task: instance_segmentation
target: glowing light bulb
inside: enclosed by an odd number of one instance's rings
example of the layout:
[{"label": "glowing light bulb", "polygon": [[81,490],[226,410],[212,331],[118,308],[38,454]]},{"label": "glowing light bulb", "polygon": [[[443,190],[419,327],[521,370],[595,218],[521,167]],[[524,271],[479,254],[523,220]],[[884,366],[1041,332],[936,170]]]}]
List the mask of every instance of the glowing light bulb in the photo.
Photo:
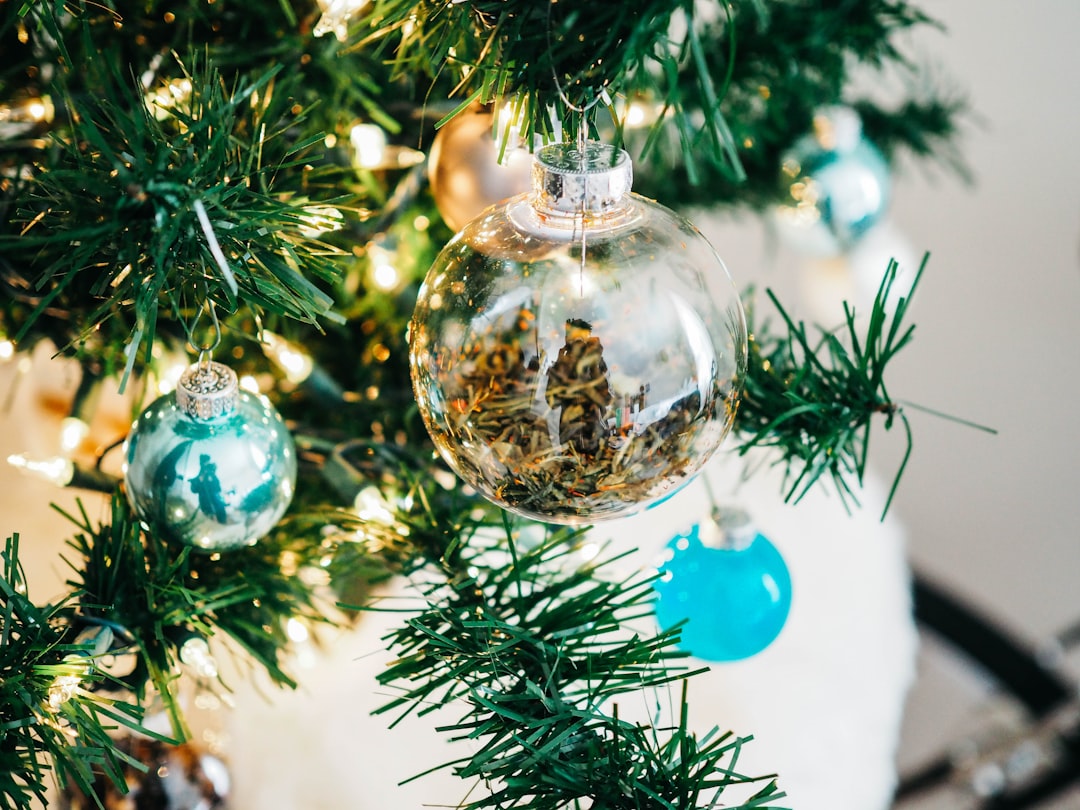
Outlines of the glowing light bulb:
[{"label": "glowing light bulb", "polygon": [[394,522],[394,514],[388,502],[376,486],[368,486],[361,490],[355,497],[354,506],[360,518],[364,520],[390,525]]},{"label": "glowing light bulb", "polygon": [[77,417],[67,417],[61,422],[60,437],[60,444],[63,454],[69,455],[77,451],[90,432],[89,424]]},{"label": "glowing light bulb", "polygon": [[49,686],[48,695],[49,708],[53,713],[58,712],[62,705],[76,695],[83,681],[83,677],[78,674],[59,674]]},{"label": "glowing light bulb", "polygon": [[27,106],[27,113],[29,117],[36,121],[44,121],[51,117],[50,110],[51,104],[47,104],[45,100],[40,99],[30,102]]},{"label": "glowing light bulb", "polygon": [[192,84],[189,78],[177,78],[169,81],[148,94],[147,103],[157,120],[163,120],[171,115],[170,111],[175,108],[181,108],[189,102],[192,92]]},{"label": "glowing light bulb", "polygon": [[34,125],[52,121],[55,111],[54,105],[48,96],[36,98],[32,98],[20,103],[0,105],[0,124],[7,124],[12,125],[8,128],[14,134],[28,129],[32,129]]},{"label": "glowing light bulb", "polygon": [[286,633],[289,639],[296,643],[302,643],[308,641],[310,634],[307,628],[302,622],[295,618],[290,618],[286,624]]},{"label": "glowing light bulb", "polygon": [[263,336],[263,348],[266,355],[286,376],[289,381],[295,384],[300,384],[310,377],[314,368],[314,360],[296,344],[272,332],[264,331]]},{"label": "glowing light bulb", "polygon": [[387,145],[387,139],[385,131],[380,127],[374,124],[355,124],[350,131],[350,140],[354,153],[355,163],[361,167],[370,169],[379,167],[385,160]]},{"label": "glowing light bulb", "polygon": [[163,395],[174,391],[180,378],[189,365],[186,361],[180,361],[169,365],[160,373],[156,385],[159,395]]},{"label": "glowing light bulb", "polygon": [[632,102],[628,107],[625,120],[627,127],[634,128],[642,126],[646,123],[647,115],[645,107],[639,102]]},{"label": "glowing light bulb", "polygon": [[72,481],[75,471],[74,463],[66,457],[58,456],[40,459],[36,459],[25,454],[12,454],[7,457],[8,464],[23,472],[61,487],[66,486]]},{"label": "glowing light bulb", "polygon": [[340,230],[344,227],[344,214],[339,210],[331,206],[313,205],[305,208],[305,213],[299,217],[302,223],[298,229],[301,234],[308,238],[316,238],[324,234]]},{"label": "glowing light bulb", "polygon": [[196,636],[186,640],[181,647],[179,655],[182,662],[193,669],[199,677],[214,678],[218,676],[218,669],[215,659],[211,654],[206,640]]},{"label": "glowing light bulb", "polygon": [[502,163],[506,163],[512,151],[521,148],[522,144],[521,131],[521,123],[520,107],[518,116],[514,114],[515,106],[514,102],[508,102],[499,110],[498,121],[494,137],[496,148],[496,154],[503,156]]},{"label": "glowing light bulb", "polygon": [[338,40],[342,42],[346,41],[348,34],[347,26],[350,18],[362,10],[368,4],[369,0],[317,0],[323,13],[313,30],[314,36],[319,37],[332,32]]},{"label": "glowing light bulb", "polygon": [[15,351],[15,344],[10,340],[4,339],[0,341],[0,362],[5,362],[9,361],[13,358]]}]

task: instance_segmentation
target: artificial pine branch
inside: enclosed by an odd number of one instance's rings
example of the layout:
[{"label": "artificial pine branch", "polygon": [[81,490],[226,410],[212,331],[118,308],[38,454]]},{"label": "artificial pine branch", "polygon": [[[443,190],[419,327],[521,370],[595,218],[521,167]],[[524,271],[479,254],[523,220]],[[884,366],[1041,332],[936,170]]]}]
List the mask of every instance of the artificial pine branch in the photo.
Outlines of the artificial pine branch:
[{"label": "artificial pine branch", "polygon": [[122,792],[127,792],[122,770],[125,765],[146,769],[117,747],[109,732],[119,727],[164,740],[141,725],[142,707],[111,698],[95,689],[109,680],[95,662],[93,644],[66,641],[68,625],[61,616],[71,608],[68,602],[38,607],[28,599],[18,552],[18,534],[6,539],[0,583],[0,764],[0,805],[25,809],[47,799],[47,773],[53,769],[61,783],[69,781],[91,796],[95,771],[103,771]]},{"label": "artificial pine branch", "polygon": [[[882,415],[886,431],[898,421],[904,429],[906,448],[885,500],[883,518],[892,501],[914,445],[910,425],[900,403],[891,396],[885,382],[886,368],[913,337],[915,326],[906,322],[908,306],[930,258],[925,255],[906,295],[894,300],[892,293],[900,266],[890,261],[873,303],[863,332],[855,309],[845,302],[845,325],[839,332],[817,327],[818,337],[811,338],[804,323],[794,321],[771,291],[767,292],[786,328],[786,336],[751,325],[750,355],[747,377],[734,428],[740,437],[739,453],[744,455],[757,446],[778,450],[775,463],[785,466],[786,500],[797,502],[824,477],[829,477],[844,503],[859,503],[853,486],[861,486],[866,467],[872,421]],[[992,433],[991,429],[961,420],[953,420]]]},{"label": "artificial pine branch", "polygon": [[[426,714],[447,705],[461,717],[439,728],[452,739],[473,740],[473,754],[444,764],[461,777],[488,786],[489,794],[463,802],[465,808],[564,808],[585,801],[610,808],[690,808],[715,806],[725,788],[767,782],[741,807],[762,806],[766,799],[780,798],[770,777],[749,777],[736,771],[737,751],[746,740],[711,735],[700,741],[687,726],[685,680],[700,670],[688,671],[685,654],[675,650],[678,632],[637,632],[630,628],[651,615],[652,590],[649,577],[608,578],[608,571],[624,554],[597,563],[577,560],[583,534],[580,530],[552,529],[532,546],[524,545],[507,519],[504,534],[473,530],[462,540],[453,565],[420,587],[426,607],[385,639],[399,657],[379,676],[380,682],[401,692],[377,711],[395,713],[396,721],[411,713]],[[679,687],[684,689],[677,722],[664,726],[620,720],[617,701]]]},{"label": "artificial pine branch", "polygon": [[100,97],[69,101],[74,114],[70,134],[58,144],[59,156],[47,167],[41,165],[15,204],[7,233],[0,237],[6,255],[30,268],[29,284],[41,297],[14,337],[20,341],[47,309],[72,301],[94,301],[78,339],[84,339],[113,318],[129,325],[123,380],[130,374],[139,346],[152,347],[160,308],[164,307],[176,321],[191,324],[203,305],[212,301],[229,313],[243,306],[258,314],[264,310],[314,323],[331,315],[332,298],[309,279],[333,282],[339,271],[334,259],[341,252],[305,234],[305,199],[295,196],[301,171],[318,136],[292,140],[288,130],[303,119],[292,111],[286,82],[274,80],[279,70],[271,69],[252,82],[242,78],[229,87],[219,72],[198,58],[191,61],[190,97],[167,107],[146,99],[139,83],[124,78],[108,58],[96,66]]},{"label": "artificial pine branch", "polygon": [[889,157],[904,148],[923,158],[940,156],[963,177],[967,173],[961,160],[948,149],[968,106],[960,95],[936,92],[924,87],[895,106],[871,97],[853,97],[848,83],[856,68],[892,78],[909,76],[915,68],[894,43],[897,35],[914,28],[938,25],[931,17],[905,0],[870,0],[858,3],[773,2],[763,9],[759,2],[718,2],[710,19],[699,13],[700,40],[716,45],[703,51],[704,66],[681,61],[669,93],[683,99],[692,118],[709,117],[714,106],[703,102],[702,75],[722,90],[714,107],[730,125],[736,158],[719,151],[706,129],[690,130],[676,117],[661,118],[644,139],[631,131],[623,134],[641,154],[634,182],[640,191],[674,205],[732,207],[760,210],[781,202],[788,193],[779,171],[783,156],[800,136],[810,131],[814,113],[827,106],[849,103],[863,116],[866,136]]},{"label": "artificial pine branch", "polygon": [[67,583],[78,596],[76,607],[65,615],[74,629],[101,619],[120,627],[130,638],[139,663],[123,682],[141,701],[151,690],[159,696],[178,739],[187,738],[186,725],[173,689],[181,673],[179,654],[184,642],[193,637],[208,639],[220,633],[229,638],[280,685],[292,688],[296,683],[281,666],[289,647],[284,625],[291,618],[315,622],[335,621],[310,586],[283,567],[283,555],[288,554],[291,568],[307,568],[326,553],[318,545],[276,535],[253,547],[222,554],[206,554],[175,546],[164,538],[144,533],[121,492],[113,494],[110,522],[95,528],[83,510],[78,517],[68,515],[80,531],[69,543],[79,556],[69,563],[75,574]]}]

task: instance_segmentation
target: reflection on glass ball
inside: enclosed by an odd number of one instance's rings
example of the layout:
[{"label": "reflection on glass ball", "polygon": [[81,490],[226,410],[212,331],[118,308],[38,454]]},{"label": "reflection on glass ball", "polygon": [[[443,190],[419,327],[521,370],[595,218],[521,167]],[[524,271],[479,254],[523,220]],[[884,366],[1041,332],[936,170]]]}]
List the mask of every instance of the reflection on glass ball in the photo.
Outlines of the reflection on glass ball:
[{"label": "reflection on glass ball", "polygon": [[787,565],[773,544],[760,533],[752,533],[745,545],[708,545],[702,542],[702,526],[696,525],[688,533],[676,536],[668,545],[666,559],[661,568],[661,577],[653,584],[656,592],[655,613],[661,627],[666,631],[682,621],[680,648],[701,659],[720,662],[741,660],[759,653],[775,640],[784,626],[790,610],[792,594],[791,581]]},{"label": "reflection on glass ball", "polygon": [[297,469],[293,439],[277,411],[264,397],[239,389],[233,411],[206,419],[195,418],[179,406],[173,393],[158,398],[135,420],[125,446],[125,482],[128,498],[142,521],[171,538],[201,549],[219,551],[253,544],[276,524],[292,501]]},{"label": "reflection on glass ball", "polygon": [[861,122],[855,111],[845,107],[829,107],[814,118],[815,133],[801,138],[782,160],[782,173],[789,199],[775,211],[780,235],[796,250],[810,256],[834,256],[849,250],[882,219],[888,208],[891,181],[888,163],[878,149],[863,136]]},{"label": "reflection on glass ball", "polygon": [[582,154],[563,143],[539,151],[532,194],[515,197],[471,222],[443,250],[425,278],[410,328],[410,358],[415,392],[425,423],[443,457],[467,483],[501,507],[544,521],[576,524],[617,517],[644,509],[686,484],[716,450],[732,424],[746,364],[746,329],[739,298],[720,258],[692,224],[668,209],[630,192],[629,157],[594,143]]}]

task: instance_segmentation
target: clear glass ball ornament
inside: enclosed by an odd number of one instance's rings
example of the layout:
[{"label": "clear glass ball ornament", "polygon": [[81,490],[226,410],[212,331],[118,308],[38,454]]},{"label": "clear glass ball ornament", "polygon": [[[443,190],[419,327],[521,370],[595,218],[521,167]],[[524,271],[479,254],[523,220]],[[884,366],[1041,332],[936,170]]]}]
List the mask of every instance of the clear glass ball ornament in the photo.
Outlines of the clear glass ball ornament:
[{"label": "clear glass ball ornament", "polygon": [[415,394],[423,419],[442,457],[468,484],[502,508],[542,521],[577,524],[624,516],[646,508],[685,486],[719,446],[733,422],[746,365],[747,330],[737,291],[716,251],[690,222],[659,204],[631,192],[632,168],[626,152],[592,141],[584,145],[554,144],[539,149],[533,164],[533,190],[488,209],[457,234],[435,260],[421,288],[410,328],[410,361]]},{"label": "clear glass ball ornament", "polygon": [[152,529],[196,548],[211,551],[229,550],[254,543],[272,528],[288,508],[294,492],[297,468],[294,442],[278,411],[263,397],[238,388],[235,372],[226,366],[213,362],[194,365],[182,376],[175,392],[162,396],[145,409],[135,421],[124,446],[124,477],[127,496],[138,517]]},{"label": "clear glass ball ornament", "polygon": [[743,660],[761,652],[777,638],[787,621],[792,601],[792,586],[788,567],[774,544],[754,528],[745,512],[730,509],[720,510],[711,519],[672,539],[667,547],[660,578],[653,585],[657,597],[653,607],[660,628],[668,630],[683,622],[678,647],[703,660],[722,662]]},{"label": "clear glass ball ornament", "polygon": [[889,205],[891,186],[889,166],[881,152],[863,135],[861,120],[856,112],[849,107],[836,106],[823,109],[814,117],[814,132],[803,137],[782,157],[782,177],[787,189],[788,199],[775,210],[780,236],[797,251],[811,256],[837,256],[849,250],[884,217]]}]

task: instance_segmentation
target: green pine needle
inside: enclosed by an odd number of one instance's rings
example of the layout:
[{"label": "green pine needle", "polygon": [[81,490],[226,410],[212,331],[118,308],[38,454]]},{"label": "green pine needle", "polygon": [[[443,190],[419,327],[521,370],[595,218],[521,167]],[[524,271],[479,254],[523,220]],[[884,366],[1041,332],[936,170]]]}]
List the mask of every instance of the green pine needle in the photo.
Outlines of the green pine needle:
[{"label": "green pine needle", "polygon": [[[205,59],[192,58],[184,75],[191,88],[190,97],[166,108],[146,98],[140,84],[124,77],[107,54],[95,66],[99,96],[68,98],[73,117],[70,134],[58,135],[58,160],[36,172],[18,200],[10,231],[0,239],[5,254],[30,268],[27,275],[40,299],[14,337],[19,342],[42,314],[72,296],[97,301],[77,339],[84,340],[110,318],[121,318],[129,323],[124,381],[132,369],[140,344],[150,356],[160,309],[191,329],[202,306],[212,302],[227,313],[243,306],[255,313],[273,312],[311,323],[331,315],[332,299],[312,281],[331,282],[337,278],[340,251],[305,235],[305,201],[278,180],[298,173],[321,138],[317,134],[293,141],[289,131],[303,121],[292,109],[288,88],[273,67],[252,80],[241,78],[230,85]],[[194,343],[212,342],[210,333],[191,336]]]},{"label": "green pine needle", "polygon": [[96,689],[108,679],[94,662],[92,645],[66,642],[63,614],[71,608],[67,602],[37,608],[27,597],[19,554],[19,535],[7,537],[3,553],[3,571],[0,580],[0,616],[3,628],[0,637],[0,806],[26,808],[43,804],[47,795],[47,774],[52,769],[61,783],[70,782],[91,797],[96,773],[104,773],[122,793],[128,792],[122,769],[127,765],[145,771],[145,767],[118,748],[109,733],[118,728],[162,738],[141,725],[142,707],[106,696]]},{"label": "green pine needle", "polygon": [[295,566],[312,565],[325,551],[309,544],[269,537],[251,548],[232,551],[227,555],[199,553],[142,530],[123,495],[117,492],[112,498],[110,522],[95,528],[82,508],[78,517],[64,513],[80,530],[69,543],[79,556],[69,565],[75,573],[68,583],[78,595],[78,610],[68,617],[73,624],[101,619],[123,628],[131,638],[140,663],[124,683],[141,701],[152,690],[160,697],[177,738],[187,738],[186,722],[173,690],[181,673],[179,650],[185,641],[196,636],[208,639],[220,633],[230,639],[281,686],[292,688],[296,683],[281,666],[289,650],[285,624],[290,617],[316,623],[332,621],[326,611],[320,608],[311,587],[283,569],[283,555],[289,554]]},{"label": "green pine needle", "polygon": [[[769,777],[748,777],[735,768],[742,740],[713,733],[700,740],[688,728],[685,680],[701,670],[689,671],[685,654],[674,649],[678,631],[644,635],[628,628],[651,616],[652,580],[643,576],[609,579],[606,572],[625,554],[601,561],[570,563],[583,538],[580,530],[558,529],[534,545],[520,545],[509,522],[502,537],[492,531],[471,533],[452,570],[420,587],[426,607],[385,640],[398,656],[378,678],[401,693],[377,711],[395,715],[395,723],[411,713],[423,715],[448,705],[460,718],[438,728],[452,740],[471,740],[472,755],[442,764],[463,778],[489,786],[488,794],[462,801],[462,808],[564,808],[591,801],[613,808],[690,808],[715,806],[725,788],[770,782],[740,807],[760,806],[780,797]],[[617,707],[619,699],[682,688],[678,722],[663,727],[620,720]]]},{"label": "green pine needle", "polygon": [[[925,255],[907,294],[892,304],[892,292],[899,266],[891,260],[874,300],[864,334],[860,332],[854,308],[845,303],[845,325],[839,333],[819,328],[816,340],[811,338],[804,323],[794,321],[771,291],[766,291],[787,329],[784,337],[751,327],[750,354],[746,383],[734,426],[741,439],[738,449],[743,456],[755,447],[771,447],[779,452],[777,462],[785,467],[786,500],[797,502],[822,478],[829,477],[845,505],[858,502],[852,484],[862,485],[868,457],[871,426],[875,417],[883,416],[886,431],[898,423],[904,428],[905,451],[889,490],[881,517],[887,513],[913,449],[912,429],[900,403],[891,396],[885,382],[885,369],[914,336],[914,325],[906,323],[907,309],[930,258]],[[991,432],[971,422],[964,423]]]}]

